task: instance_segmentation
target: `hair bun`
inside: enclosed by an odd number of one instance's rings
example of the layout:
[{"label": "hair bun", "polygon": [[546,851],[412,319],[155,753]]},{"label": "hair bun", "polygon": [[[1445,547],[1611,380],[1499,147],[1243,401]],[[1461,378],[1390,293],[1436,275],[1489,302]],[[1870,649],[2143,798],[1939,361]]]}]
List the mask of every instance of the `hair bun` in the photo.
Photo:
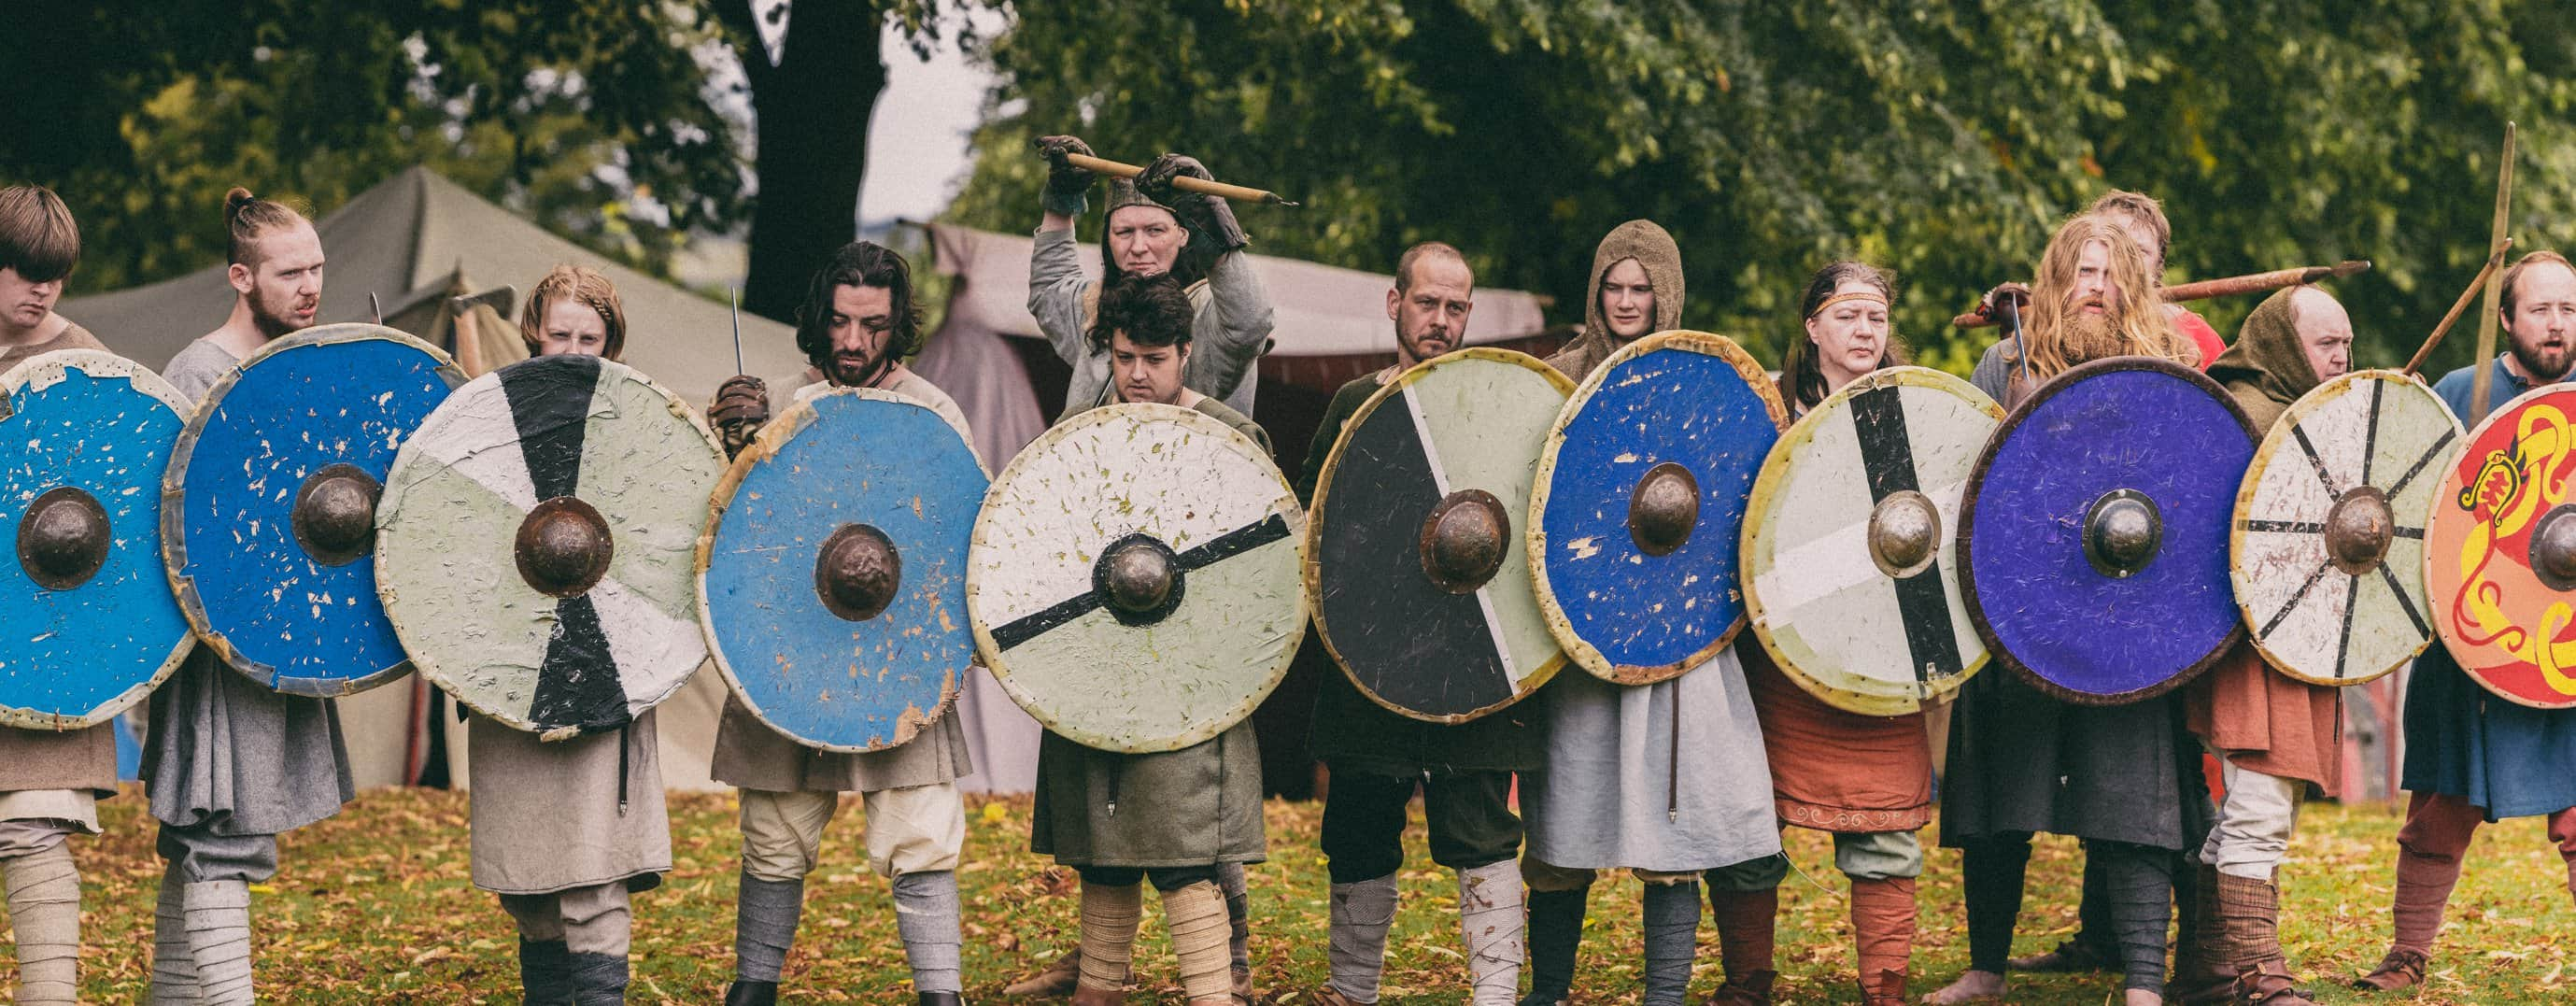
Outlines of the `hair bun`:
[{"label": "hair bun", "polygon": [[243,209],[256,201],[255,196],[246,188],[237,186],[230,188],[226,195],[226,209],[227,217],[240,213]]}]

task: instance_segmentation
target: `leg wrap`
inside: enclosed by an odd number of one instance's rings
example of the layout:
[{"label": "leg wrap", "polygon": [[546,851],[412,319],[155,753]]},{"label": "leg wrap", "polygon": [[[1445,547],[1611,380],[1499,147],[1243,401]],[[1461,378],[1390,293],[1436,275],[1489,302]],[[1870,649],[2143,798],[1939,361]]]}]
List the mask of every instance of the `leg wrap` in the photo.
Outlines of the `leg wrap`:
[{"label": "leg wrap", "polygon": [[1458,872],[1460,921],[1472,981],[1471,1006],[1513,1006],[1524,952],[1523,940],[1524,918],[1523,889],[1518,862],[1508,859]]},{"label": "leg wrap", "polygon": [[899,934],[904,944],[916,993],[962,992],[961,961],[962,943],[960,902],[955,874],[951,870],[906,874],[893,880],[893,894]]},{"label": "leg wrap", "polygon": [[573,990],[572,1003],[576,1006],[618,1006],[623,1003],[629,982],[628,959],[624,954],[569,953]]},{"label": "leg wrap", "polygon": [[2418,794],[2411,797],[2408,818],[2398,834],[2399,853],[2392,910],[2395,948],[2428,955],[2440,927],[2448,899],[2460,876],[2462,856],[2482,819],[2480,811],[2455,796]]},{"label": "leg wrap", "polygon": [[1216,883],[1200,882],[1163,893],[1162,902],[1171,944],[1179,963],[1183,987],[1188,1001],[1197,1002],[1213,999],[1230,1003],[1233,989],[1232,968],[1227,955],[1228,925],[1223,892]]},{"label": "leg wrap", "polygon": [[803,901],[802,880],[763,880],[747,872],[742,875],[737,905],[736,948],[738,979],[761,982],[778,982],[799,926]]},{"label": "leg wrap", "polygon": [[1970,970],[1999,974],[2005,973],[2017,916],[2023,899],[2025,877],[2031,842],[2027,833],[1986,838],[1967,843],[1963,849],[1963,883],[1970,947]]},{"label": "leg wrap", "polygon": [[1852,880],[1850,914],[1855,936],[1859,974],[1864,984],[1889,971],[1902,975],[1908,971],[1917,918],[1915,899],[1916,883],[1914,877],[1873,880]]},{"label": "leg wrap", "polygon": [[199,1001],[197,972],[189,951],[183,904],[184,881],[180,880],[178,868],[175,864],[165,870],[155,905],[155,945],[151,981],[147,1001],[154,1006],[188,1006]]},{"label": "leg wrap", "polygon": [[22,1004],[68,1004],[76,1001],[80,890],[77,870],[67,847],[58,842],[41,851],[0,862],[0,883],[5,883],[7,904],[20,967],[17,1001]]},{"label": "leg wrap", "polygon": [[[1723,891],[1712,888],[1708,894],[1717,930],[1723,968],[1729,981],[1759,982],[1759,975],[1774,971],[1775,920],[1778,907],[1778,890],[1776,886],[1747,891]],[[1648,886],[1650,896],[1655,888]]]},{"label": "leg wrap", "polygon": [[522,937],[519,944],[519,957],[524,999],[526,1003],[558,1006],[572,1001],[573,993],[570,952],[563,940],[532,940]]},{"label": "leg wrap", "polygon": [[1077,986],[1105,990],[1124,989],[1140,920],[1142,891],[1140,883],[1120,886],[1098,885],[1086,882],[1080,889],[1080,977]]},{"label": "leg wrap", "polygon": [[1382,877],[1350,883],[1335,883],[1330,888],[1328,957],[1331,987],[1354,1003],[1367,1004],[1377,1002],[1387,935],[1398,905],[1397,877],[1391,873]]},{"label": "leg wrap", "polygon": [[1646,884],[1643,894],[1644,958],[1644,991],[1640,1001],[1643,1006],[1684,1006],[1687,998],[1700,916],[1698,881],[1689,881],[1681,884]]},{"label": "leg wrap", "polygon": [[251,1006],[255,1001],[251,958],[250,901],[247,883],[237,879],[188,883],[182,892],[189,951],[198,971],[201,1001],[212,1006]]},{"label": "leg wrap", "polygon": [[2124,988],[2162,993],[2166,976],[2166,934],[2172,918],[2172,868],[2175,858],[2169,851],[2150,847],[2103,841],[2087,843],[2087,860],[2099,859],[2105,869],[2107,905],[2123,962]]},{"label": "leg wrap", "polygon": [[1217,881],[1221,889],[1229,923],[1229,959],[1232,970],[1249,971],[1249,918],[1248,885],[1244,864],[1237,862],[1225,862],[1216,865]]},{"label": "leg wrap", "polygon": [[1528,896],[1527,940],[1530,953],[1531,994],[1524,1002],[1556,1003],[1564,999],[1570,989],[1587,905],[1589,887],[1570,890],[1533,889]]},{"label": "leg wrap", "polygon": [[2240,974],[2250,969],[2260,969],[2266,964],[2285,964],[2285,956],[2278,942],[2278,908],[2277,889],[2272,883],[2221,873],[2216,893],[2231,958],[2228,963]]}]

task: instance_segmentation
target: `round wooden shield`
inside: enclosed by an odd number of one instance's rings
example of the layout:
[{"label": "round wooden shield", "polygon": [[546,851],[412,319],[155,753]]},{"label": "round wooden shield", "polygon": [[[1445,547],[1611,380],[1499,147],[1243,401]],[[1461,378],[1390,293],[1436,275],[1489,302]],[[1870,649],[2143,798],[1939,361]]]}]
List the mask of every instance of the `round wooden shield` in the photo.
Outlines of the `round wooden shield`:
[{"label": "round wooden shield", "polygon": [[2237,604],[2255,645],[2276,670],[2302,681],[2332,687],[2377,679],[2411,660],[2434,637],[2422,567],[2425,524],[2462,430],[2441,399],[2418,379],[2394,370],[2355,371],[2320,385],[2293,403],[2262,440],[2237,495],[2230,554]]},{"label": "round wooden shield", "polygon": [[1533,356],[1505,350],[1470,347],[1410,368],[1375,394],[1348,420],[1323,470],[1308,518],[1307,592],[1321,640],[1360,691],[1393,712],[1430,722],[1461,723],[1510,705],[1546,682],[1565,661],[1537,606],[1522,532],[1538,455],[1573,384]]},{"label": "round wooden shield", "polygon": [[172,593],[161,562],[160,481],[189,405],[179,393],[149,369],[103,351],[75,349],[37,355],[0,374],[0,500],[10,501],[17,559],[0,575],[0,726],[37,730],[71,730],[100,724],[142,699],[177,666],[187,651],[190,628]]},{"label": "round wooden shield", "polygon": [[385,487],[375,554],[383,605],[423,674],[463,704],[509,726],[557,739],[618,729],[680,688],[709,653],[695,614],[694,559],[712,491],[726,468],[721,446],[684,401],[625,365],[585,355],[531,358],[477,378],[459,389],[404,445]]},{"label": "round wooden shield", "polygon": [[2216,661],[2244,632],[2229,580],[2227,544],[2235,497],[2255,447],[2245,416],[2220,387],[2194,369],[2148,357],[2119,357],[2080,364],[2042,386],[2008,416],[1979,459],[1963,502],[1958,549],[1969,616],[1996,659],[2043,691],[2080,704],[2113,705],[2148,698],[2182,685]]},{"label": "round wooden shield", "polygon": [[2004,415],[2000,407],[1970,383],[1941,371],[1909,366],[1874,371],[1829,396],[1792,426],[1773,448],[1753,486],[1742,544],[1750,627],[1786,674],[1828,704],[1864,715],[1901,715],[1946,696],[1986,663],[1988,651],[1971,624],[1960,592],[1951,529],[1958,527],[1960,500],[1979,454]]},{"label": "round wooden shield", "polygon": [[1260,445],[1203,412],[1158,404],[1120,404],[1087,411],[1059,423],[1022,451],[995,480],[975,527],[967,566],[966,605],[983,660],[1013,699],[1051,731],[1089,747],[1123,753],[1174,751],[1212,738],[1244,719],[1280,682],[1301,642],[1308,611],[1302,586],[1305,517],[1285,479]]},{"label": "round wooden shield", "polygon": [[375,511],[385,478],[401,443],[465,378],[443,351],[399,331],[365,323],[313,327],[275,340],[219,378],[192,412],[172,452],[163,483],[163,550],[170,582],[198,638],[232,668],[281,693],[320,697],[348,695],[388,681],[410,670],[410,660],[376,597]]},{"label": "round wooden shield", "polygon": [[876,751],[902,744],[951,710],[976,651],[964,608],[965,557],[988,480],[965,436],[920,402],[884,391],[843,387],[804,398],[769,423],[723,475],[697,556],[700,621],[717,666],[737,698],[767,725],[812,748],[842,752]]},{"label": "round wooden shield", "polygon": [[2576,385],[2554,384],[2534,389],[2498,408],[2467,435],[2464,450],[2447,461],[2431,512],[2425,548],[2425,576],[2435,628],[2463,670],[2494,694],[2517,704],[2548,709],[2576,707],[2576,500],[2570,500],[2571,476],[2576,476]]},{"label": "round wooden shield", "polygon": [[1763,368],[1728,338],[1703,332],[1675,331],[1650,335],[1624,347],[1581,383],[1557,418],[1540,459],[1531,505],[1528,552],[1539,602],[1556,639],[1582,668],[1613,683],[1647,684],[1678,676],[1712,657],[1730,642],[1745,618],[1739,579],[1739,540],[1752,483],[1785,421],[1785,410]]}]

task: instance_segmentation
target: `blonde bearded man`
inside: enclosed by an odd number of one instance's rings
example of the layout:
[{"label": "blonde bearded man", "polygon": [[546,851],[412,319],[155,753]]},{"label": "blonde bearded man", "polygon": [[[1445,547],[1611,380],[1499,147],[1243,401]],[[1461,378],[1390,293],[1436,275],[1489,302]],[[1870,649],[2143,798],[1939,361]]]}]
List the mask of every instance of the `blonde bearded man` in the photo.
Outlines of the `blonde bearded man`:
[{"label": "blonde bearded man", "polygon": [[[2199,749],[2184,730],[2179,696],[2169,695],[2116,707],[2079,706],[2050,697],[2010,674],[1984,674],[1963,687],[1952,717],[1940,832],[1943,845],[1963,850],[1971,965],[1960,979],[1926,999],[1931,1003],[1959,1003],[2003,996],[2008,954],[2034,832],[2077,835],[2106,872],[2105,897],[2123,964],[2127,1006],[2161,1004],[2174,863],[2196,828],[2184,819]],[[2145,255],[2124,229],[2108,218],[2087,214],[2063,225],[2045,250],[2019,341],[1978,368],[1974,383],[2009,406],[2073,365],[2111,356],[2147,355],[2197,367],[2199,351],[2145,292],[2154,290]]]}]

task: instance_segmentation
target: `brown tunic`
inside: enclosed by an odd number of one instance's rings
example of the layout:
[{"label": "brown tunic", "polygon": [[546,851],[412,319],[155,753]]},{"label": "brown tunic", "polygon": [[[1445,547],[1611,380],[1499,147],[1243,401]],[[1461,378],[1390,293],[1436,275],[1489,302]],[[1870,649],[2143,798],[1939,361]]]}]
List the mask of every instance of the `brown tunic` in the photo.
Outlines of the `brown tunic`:
[{"label": "brown tunic", "polygon": [[[2241,643],[2185,692],[2188,728],[2238,766],[2276,777],[2311,781],[2332,796],[2340,792],[2340,689],[2301,682],[2271,669],[2250,643]],[[2269,431],[2291,404],[2320,383],[2306,359],[2291,319],[2292,287],[2271,295],[2248,316],[2236,343],[2208,367],[2208,375],[2221,383],[2246,412],[2258,431]]]},{"label": "brown tunic", "polygon": [[1761,646],[1738,645],[1769,761],[1778,817],[1788,824],[1821,831],[1854,833],[1912,831],[1929,822],[1932,812],[1931,760],[1923,713],[1883,717],[1857,714],[1828,705],[1786,676]]}]

